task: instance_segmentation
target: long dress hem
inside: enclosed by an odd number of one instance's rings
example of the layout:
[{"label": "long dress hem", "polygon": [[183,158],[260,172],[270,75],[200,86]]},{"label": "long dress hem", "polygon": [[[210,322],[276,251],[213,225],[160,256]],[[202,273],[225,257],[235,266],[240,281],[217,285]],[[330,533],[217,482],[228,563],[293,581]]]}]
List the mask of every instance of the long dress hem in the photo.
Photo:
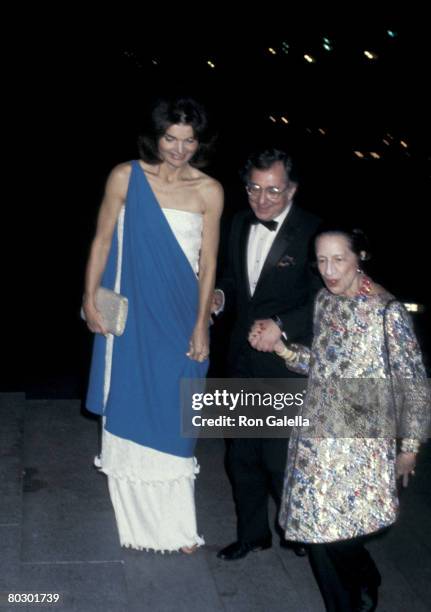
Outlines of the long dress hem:
[{"label": "long dress hem", "polygon": [[[156,331],[152,326],[154,313],[147,302],[141,302],[145,307],[137,308],[129,280],[123,287],[122,272],[134,270],[130,254],[131,231],[139,226],[151,226],[152,237],[158,234],[158,240],[168,245],[169,254],[179,263],[189,291],[178,301],[178,316],[188,315],[186,324],[181,318],[182,331],[185,347],[194,322],[193,306],[186,300],[193,294],[197,300],[197,271],[202,231],[202,214],[160,208],[137,161],[133,165],[128,200],[119,217],[113,250],[118,246],[116,261],[110,256],[109,278],[115,290],[129,296],[129,318],[124,337],[118,338],[109,335],[105,345],[99,353],[99,371],[95,366],[87,404],[96,412],[100,397],[100,382],[103,387],[103,428],[101,456],[95,459],[95,466],[107,476],[109,491],[114,510],[121,546],[148,551],[173,552],[185,547],[202,546],[204,541],[197,531],[194,497],[194,483],[199,467],[193,453],[195,441],[184,439],[176,431],[175,406],[178,402],[178,392],[162,395],[167,379],[154,379],[154,364],[161,358],[153,351],[179,330],[174,327],[169,334],[163,327],[163,320],[171,324],[174,320],[158,311],[161,318]],[[208,364],[196,364],[183,357],[180,343],[173,356],[180,368],[168,385],[169,390],[175,390],[175,376],[204,376]],[[144,439],[151,441],[151,428],[161,411],[164,416],[163,425],[167,428],[165,438],[154,437],[154,446],[145,444]],[[134,343],[137,349],[134,364],[124,367],[124,340]],[[147,376],[139,388],[147,392],[147,396],[130,393],[142,366]],[[136,282],[139,287],[151,286],[159,297],[165,281],[156,289],[155,284],[140,277]],[[155,261],[151,268],[162,269],[154,250]],[[173,441],[172,453],[166,450],[168,439]],[[170,344],[163,353],[168,356],[173,350]],[[143,212],[150,217],[148,222],[139,217]],[[121,257],[124,231],[125,257]],[[135,341],[135,333],[140,333],[140,344]],[[112,396],[113,383],[116,387],[115,402]],[[155,388],[162,393],[157,396],[151,395]],[[136,437],[132,422],[141,433]],[[135,327],[147,321],[145,329]],[[171,372],[170,364],[164,364],[166,371]],[[129,385],[124,389],[122,382],[127,379]],[[176,269],[165,262],[168,271]],[[125,390],[128,396],[118,392],[120,388]],[[134,309],[140,312],[139,320],[134,313]],[[144,256],[141,262],[148,263],[148,257]],[[146,268],[141,268],[140,273],[147,273]],[[122,366],[125,372],[117,374]],[[143,242],[144,251],[149,245]],[[131,335],[131,329],[138,330]]]}]

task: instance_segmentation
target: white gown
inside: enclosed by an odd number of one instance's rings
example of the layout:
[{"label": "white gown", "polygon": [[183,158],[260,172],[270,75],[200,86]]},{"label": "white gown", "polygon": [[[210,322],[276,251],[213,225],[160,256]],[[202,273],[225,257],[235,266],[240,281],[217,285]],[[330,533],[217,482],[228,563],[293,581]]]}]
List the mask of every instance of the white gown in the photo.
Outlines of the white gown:
[{"label": "white gown", "polygon": [[[161,452],[114,435],[103,429],[101,457],[96,459],[96,464],[108,477],[109,492],[114,509],[121,545],[130,548],[162,551],[175,551],[181,548],[204,544],[203,538],[198,535],[197,530],[194,496],[194,479],[199,470],[195,457],[185,458]],[[173,232],[195,273],[197,274],[202,234],[202,214],[164,208],[163,212]],[[109,392],[110,374],[114,346],[113,337],[108,337],[105,371],[105,403]],[[123,210],[118,225],[119,238],[122,238]]]}]

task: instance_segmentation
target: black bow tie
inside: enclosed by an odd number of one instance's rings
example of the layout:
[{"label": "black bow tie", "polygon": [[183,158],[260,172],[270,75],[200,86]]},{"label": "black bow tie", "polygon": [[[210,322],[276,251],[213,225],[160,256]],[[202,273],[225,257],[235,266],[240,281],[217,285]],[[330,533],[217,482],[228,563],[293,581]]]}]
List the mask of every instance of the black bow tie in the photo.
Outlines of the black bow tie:
[{"label": "black bow tie", "polygon": [[275,231],[278,225],[278,222],[273,220],[269,220],[267,221],[261,220],[254,215],[251,219],[250,223],[253,225],[257,224],[261,224],[271,231]]}]

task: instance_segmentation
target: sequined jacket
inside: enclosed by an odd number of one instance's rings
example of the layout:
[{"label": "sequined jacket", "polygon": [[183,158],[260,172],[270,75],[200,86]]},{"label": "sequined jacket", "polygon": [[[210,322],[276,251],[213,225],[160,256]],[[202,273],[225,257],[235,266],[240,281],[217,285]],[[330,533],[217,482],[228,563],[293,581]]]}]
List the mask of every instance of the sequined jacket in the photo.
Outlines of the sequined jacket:
[{"label": "sequined jacket", "polygon": [[[296,355],[294,362],[285,362],[289,369],[310,376],[302,415],[310,420],[310,431],[296,429],[290,439],[284,489],[279,520],[288,540],[312,543],[341,540],[375,532],[393,523],[396,519],[398,507],[395,472],[396,445],[395,436],[404,436],[405,450],[414,449],[418,440],[427,436],[429,428],[429,391],[421,355],[409,317],[403,306],[386,293],[351,298],[334,295],[322,288],[316,299],[314,318],[314,338],[311,350],[299,345],[295,345]],[[394,411],[395,397],[402,400]]]}]

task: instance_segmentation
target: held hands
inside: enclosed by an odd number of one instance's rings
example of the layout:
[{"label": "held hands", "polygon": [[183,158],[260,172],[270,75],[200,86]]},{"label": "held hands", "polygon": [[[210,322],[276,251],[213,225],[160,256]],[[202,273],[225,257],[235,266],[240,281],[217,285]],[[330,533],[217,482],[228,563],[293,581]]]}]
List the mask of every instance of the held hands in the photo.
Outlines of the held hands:
[{"label": "held hands", "polygon": [[271,319],[265,319],[263,320],[256,320],[251,328],[248,339],[252,347],[258,351],[271,352],[275,350],[275,347],[281,337],[281,331],[278,325]]},{"label": "held hands", "polygon": [[397,479],[402,477],[402,485],[404,488],[408,486],[409,475],[415,475],[416,453],[406,452],[400,452],[396,459],[396,477]]},{"label": "held hands", "polygon": [[209,334],[208,327],[203,325],[196,325],[192,334],[189,344],[189,350],[186,354],[190,359],[195,360],[199,362],[203,362],[208,358],[209,352]]},{"label": "held hands", "polygon": [[103,324],[102,317],[100,313],[97,309],[94,303],[94,299],[84,296],[82,307],[84,312],[87,325],[91,332],[95,333],[99,333],[107,337],[108,333]]}]

